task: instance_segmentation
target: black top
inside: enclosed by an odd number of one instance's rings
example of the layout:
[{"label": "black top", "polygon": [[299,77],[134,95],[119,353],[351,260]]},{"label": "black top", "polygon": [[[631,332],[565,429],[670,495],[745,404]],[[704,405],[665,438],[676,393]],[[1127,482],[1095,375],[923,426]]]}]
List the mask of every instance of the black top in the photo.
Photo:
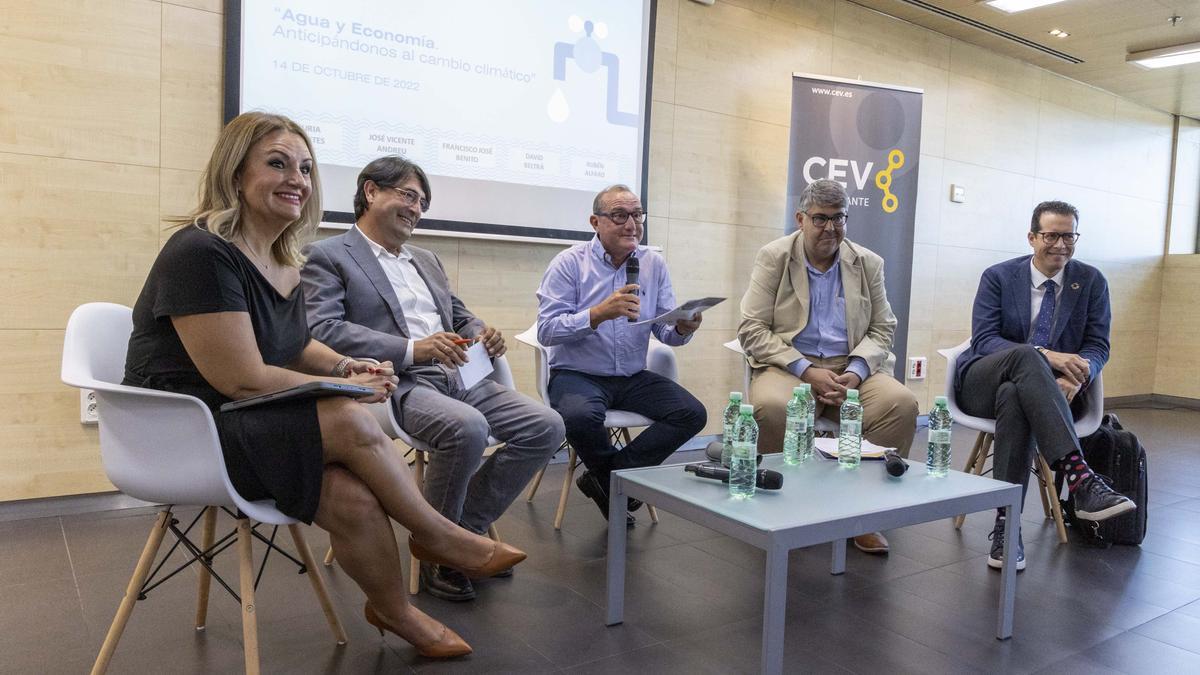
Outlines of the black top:
[{"label": "black top", "polygon": [[297,360],[310,339],[302,290],[299,284],[289,297],[282,296],[259,271],[250,259],[234,245],[198,226],[185,226],[171,236],[154,263],[133,310],[133,330],[128,347],[124,383],[197,396],[214,410],[230,399],[219,393],[203,378],[181,343],[169,317],[230,311],[249,312],[257,345],[263,360],[268,365],[285,366]]}]

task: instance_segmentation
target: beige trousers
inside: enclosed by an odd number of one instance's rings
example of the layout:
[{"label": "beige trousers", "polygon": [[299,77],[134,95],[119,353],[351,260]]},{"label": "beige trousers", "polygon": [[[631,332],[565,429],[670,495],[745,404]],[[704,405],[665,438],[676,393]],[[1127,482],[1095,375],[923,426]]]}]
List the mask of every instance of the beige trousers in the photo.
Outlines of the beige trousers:
[{"label": "beige trousers", "polygon": [[[907,458],[915,435],[918,403],[912,392],[890,375],[876,372],[859,385],[860,400],[864,407],[863,434],[866,439],[877,445],[897,448],[900,455]],[[792,394],[793,388],[801,384],[801,380],[787,371],[772,366],[755,370],[752,375],[749,397],[755,408],[755,418],[760,428],[759,453],[773,453],[782,451],[786,412],[785,407]],[[843,373],[848,363],[847,355],[823,359],[812,359],[813,366],[829,369],[838,374]],[[816,416],[838,421],[840,413],[837,407],[818,404]]]}]

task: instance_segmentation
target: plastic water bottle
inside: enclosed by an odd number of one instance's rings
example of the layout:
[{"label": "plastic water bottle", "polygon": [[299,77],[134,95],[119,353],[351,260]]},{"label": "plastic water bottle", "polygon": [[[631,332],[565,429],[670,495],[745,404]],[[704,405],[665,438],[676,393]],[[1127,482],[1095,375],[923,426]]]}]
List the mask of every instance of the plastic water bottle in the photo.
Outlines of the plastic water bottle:
[{"label": "plastic water bottle", "polygon": [[945,477],[949,470],[951,459],[951,429],[953,420],[948,408],[947,398],[943,396],[936,396],[934,406],[928,416],[929,429],[926,465],[928,474],[937,477]]},{"label": "plastic water bottle", "polygon": [[806,433],[801,451],[801,463],[806,462],[811,459],[814,455],[815,419],[816,401],[812,394],[811,385],[807,383],[800,385],[803,389],[807,407],[807,412]]},{"label": "plastic water bottle", "polygon": [[758,426],[753,417],[753,405],[740,405],[740,412],[733,431],[734,443],[730,463],[729,493],[734,499],[745,499],[753,496],[756,488],[755,481],[757,465],[757,452]]},{"label": "plastic water bottle", "polygon": [[855,468],[859,466],[861,459],[862,421],[863,410],[859,398],[859,393],[857,389],[849,389],[846,393],[846,398],[841,407],[840,412],[841,419],[838,443],[839,457],[839,464],[846,468]]},{"label": "plastic water bottle", "polygon": [[793,397],[786,405],[786,416],[783,446],[784,460],[786,464],[795,465],[803,461],[802,452],[807,433],[808,418],[807,405],[803,386],[798,386],[793,388]]},{"label": "plastic water bottle", "polygon": [[724,411],[723,416],[723,442],[721,462],[724,467],[730,467],[730,460],[733,444],[734,430],[734,426],[739,416],[741,403],[743,396],[742,392],[730,392],[729,402]]}]

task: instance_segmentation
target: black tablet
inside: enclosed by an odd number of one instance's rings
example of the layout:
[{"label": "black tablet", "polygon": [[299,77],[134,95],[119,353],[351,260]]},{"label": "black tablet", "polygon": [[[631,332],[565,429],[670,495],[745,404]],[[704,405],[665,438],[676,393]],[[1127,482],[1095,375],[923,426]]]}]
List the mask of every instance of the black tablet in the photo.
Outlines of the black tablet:
[{"label": "black tablet", "polygon": [[373,395],[375,391],[369,387],[345,383],[336,383],[321,381],[315,381],[296,386],[291,388],[226,403],[220,407],[221,413],[239,409],[278,401],[301,398],[317,398],[331,396],[347,396],[357,398]]}]

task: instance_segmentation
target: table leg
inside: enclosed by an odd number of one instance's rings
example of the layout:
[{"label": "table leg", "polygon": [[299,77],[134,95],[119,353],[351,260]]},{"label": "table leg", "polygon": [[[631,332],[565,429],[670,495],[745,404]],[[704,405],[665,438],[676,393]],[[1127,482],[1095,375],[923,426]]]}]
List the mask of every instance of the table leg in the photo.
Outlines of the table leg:
[{"label": "table leg", "polygon": [[844,574],[845,570],[847,543],[846,538],[839,538],[832,543],[832,554],[831,567],[830,571],[831,575],[839,575]]},{"label": "table leg", "polygon": [[763,629],[761,659],[761,672],[771,674],[782,673],[787,589],[788,548],[773,544],[767,552],[764,601]]},{"label": "table leg", "polygon": [[1014,542],[1020,537],[1020,501],[1005,507],[1006,527],[1001,574],[1002,579],[1000,604],[997,621],[997,639],[1003,640],[1011,638],[1013,631],[1013,618],[1015,598],[1016,572],[1016,565],[1013,561],[1018,548]]},{"label": "table leg", "polygon": [[606,625],[612,626],[623,622],[623,608],[626,558],[626,526],[625,522],[626,502],[621,478],[614,472],[610,480],[610,497],[608,529],[607,564],[607,610]]}]

